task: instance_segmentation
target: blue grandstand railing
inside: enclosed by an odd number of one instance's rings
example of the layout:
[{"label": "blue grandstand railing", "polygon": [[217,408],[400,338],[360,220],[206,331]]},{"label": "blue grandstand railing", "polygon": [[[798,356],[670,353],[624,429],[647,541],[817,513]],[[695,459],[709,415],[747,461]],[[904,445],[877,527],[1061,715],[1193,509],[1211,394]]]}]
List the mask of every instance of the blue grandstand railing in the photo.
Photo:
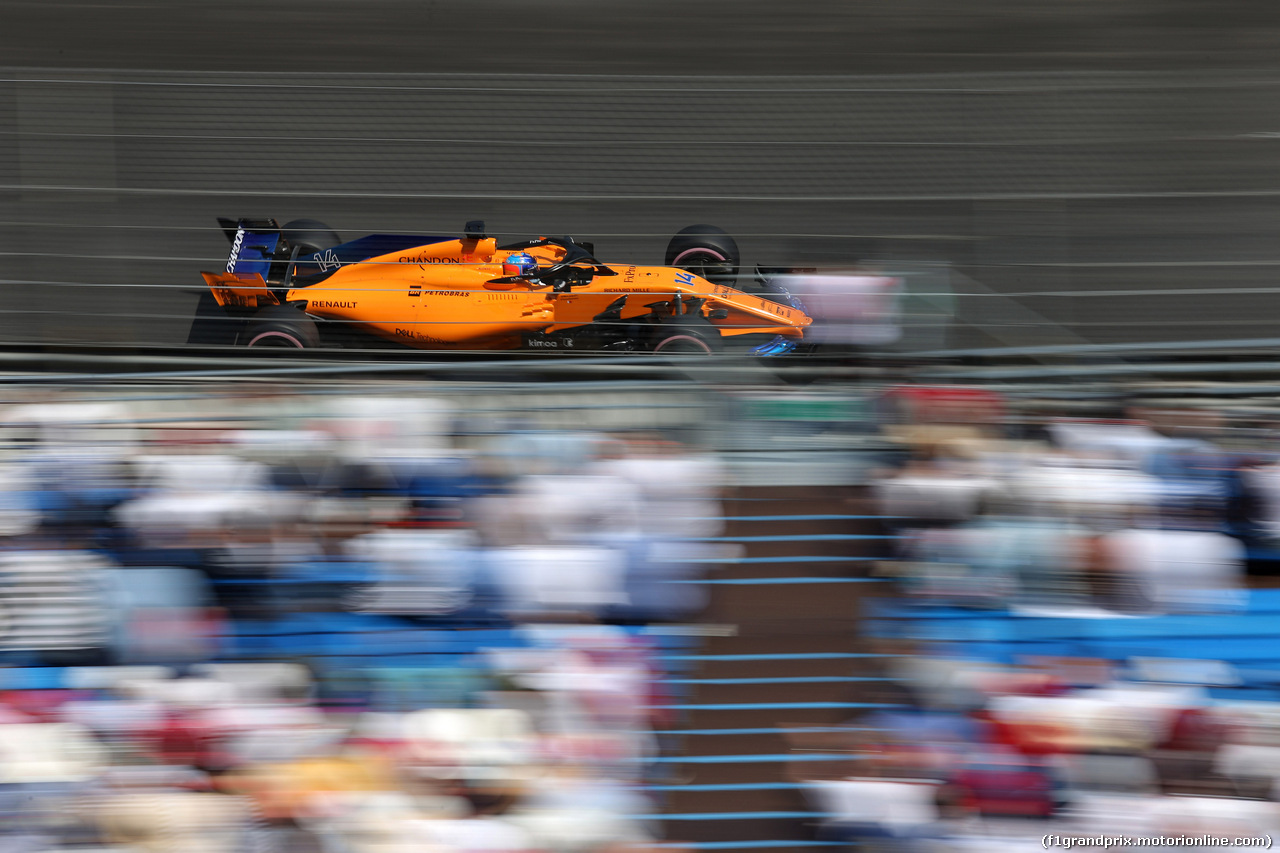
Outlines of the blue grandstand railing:
[{"label": "blue grandstand railing", "polygon": [[747,654],[682,654],[662,655],[663,660],[703,661],[754,661],[777,660],[822,660],[900,657],[901,655],[874,653],[841,652],[807,652],[803,653],[769,653]]},{"label": "blue grandstand railing", "polygon": [[857,757],[846,753],[795,753],[767,754],[746,753],[748,754],[683,756],[660,756],[646,760],[661,764],[737,764],[760,763],[821,762],[857,760]]},{"label": "blue grandstand railing", "polygon": [[654,709],[694,711],[715,710],[794,710],[817,709],[878,709],[901,708],[906,706],[892,703],[838,702],[758,702],[756,703],[720,703],[698,704],[668,704],[647,706]]}]

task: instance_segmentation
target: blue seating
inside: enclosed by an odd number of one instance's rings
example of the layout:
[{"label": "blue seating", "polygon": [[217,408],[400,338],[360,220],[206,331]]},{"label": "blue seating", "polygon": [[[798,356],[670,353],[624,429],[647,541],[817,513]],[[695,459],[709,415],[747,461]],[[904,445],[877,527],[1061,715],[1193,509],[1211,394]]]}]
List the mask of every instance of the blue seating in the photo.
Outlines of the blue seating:
[{"label": "blue seating", "polygon": [[1232,666],[1240,680],[1239,685],[1210,687],[1208,692],[1214,698],[1280,702],[1280,618],[1280,589],[1250,591],[1242,613],[1192,614],[1104,618],[1038,617],[908,603],[877,603],[870,623],[882,634],[908,635],[928,642],[927,653],[1013,665],[1033,656],[1099,658],[1121,663],[1136,657],[1223,661]]},{"label": "blue seating", "polygon": [[1267,589],[1263,590],[1254,590],[1250,592],[1247,607],[1247,612],[1260,614],[1264,613],[1275,614],[1280,614],[1280,589]]},{"label": "blue seating", "polygon": [[68,686],[68,667],[12,667],[10,668],[0,668],[0,690],[51,690],[62,689]]}]

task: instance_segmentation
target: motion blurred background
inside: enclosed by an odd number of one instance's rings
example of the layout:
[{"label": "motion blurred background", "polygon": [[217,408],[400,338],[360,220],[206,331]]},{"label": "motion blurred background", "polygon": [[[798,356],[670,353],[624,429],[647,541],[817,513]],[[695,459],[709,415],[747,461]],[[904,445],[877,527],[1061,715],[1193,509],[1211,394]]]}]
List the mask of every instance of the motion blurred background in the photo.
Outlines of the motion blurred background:
[{"label": "motion blurred background", "polygon": [[[6,1],[0,11],[0,358],[9,358],[0,410],[0,851],[605,851],[667,849],[1035,850],[1044,834],[1261,836],[1277,831],[1279,450],[1274,370],[1280,126],[1280,13],[1259,2],[620,2],[44,2]],[[502,237],[573,234],[610,259],[658,263],[669,236],[695,222],[725,228],[751,264],[879,273],[901,281],[900,338],[792,386],[747,365],[606,374],[513,361],[478,372],[382,371],[354,363],[349,380],[288,364],[228,371],[216,361],[147,361],[146,348],[183,345],[207,270],[227,257],[216,216],[323,219],[346,238],[371,232],[451,234],[475,218]],[[124,372],[35,370],[39,351],[123,355]],[[1103,349],[1130,344],[1199,360],[1161,364],[1103,361]],[[1008,360],[1041,346],[1066,347],[1052,368]],[[961,363],[928,353],[984,350]]]},{"label": "motion blurred background", "polygon": [[[1260,3],[932,3],[577,3],[322,2],[73,4],[14,1],[4,6],[0,204],[6,334],[10,340],[181,343],[199,290],[198,270],[226,257],[215,215],[321,218],[346,237],[372,232],[455,233],[467,219],[486,219],[492,233],[522,237],[551,232],[593,239],[605,258],[659,262],[667,238],[685,225],[707,221],[735,234],[749,264],[865,264],[901,273],[926,300],[918,326],[938,330],[940,310],[955,321],[945,345],[972,346],[1272,337],[1278,82],[1273,59],[1280,34],[1272,11]],[[903,346],[937,348],[936,335]]]}]

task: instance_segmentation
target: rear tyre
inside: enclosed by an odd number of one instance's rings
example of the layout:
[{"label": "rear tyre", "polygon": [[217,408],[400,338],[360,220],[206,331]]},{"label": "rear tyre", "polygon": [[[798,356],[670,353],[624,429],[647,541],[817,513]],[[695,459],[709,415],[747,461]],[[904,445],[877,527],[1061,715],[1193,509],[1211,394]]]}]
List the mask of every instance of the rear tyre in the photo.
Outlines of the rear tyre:
[{"label": "rear tyre", "polygon": [[281,228],[282,236],[290,245],[299,247],[299,259],[314,252],[340,244],[342,240],[334,230],[321,221],[309,219],[297,219],[286,223]]},{"label": "rear tyre", "polygon": [[320,343],[320,334],[315,322],[295,307],[284,305],[264,308],[255,315],[241,337],[242,344],[250,348],[301,349],[318,347]]},{"label": "rear tyre", "polygon": [[236,343],[239,331],[244,325],[244,319],[229,315],[226,310],[219,305],[212,293],[205,292],[200,297],[188,336],[187,346],[232,346]]},{"label": "rear tyre", "polygon": [[665,258],[666,265],[676,267],[699,276],[717,285],[735,286],[741,258],[736,242],[723,230],[711,225],[693,225],[682,230],[673,237],[668,245]]}]

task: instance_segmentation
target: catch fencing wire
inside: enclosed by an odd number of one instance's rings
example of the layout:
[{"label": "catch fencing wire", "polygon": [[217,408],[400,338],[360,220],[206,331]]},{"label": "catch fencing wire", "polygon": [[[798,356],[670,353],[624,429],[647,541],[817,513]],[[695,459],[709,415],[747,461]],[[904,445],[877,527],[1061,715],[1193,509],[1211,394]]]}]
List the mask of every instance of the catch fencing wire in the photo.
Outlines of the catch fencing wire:
[{"label": "catch fencing wire", "polygon": [[[199,285],[197,265],[218,262],[214,227],[195,225],[227,205],[288,210],[317,206],[342,234],[455,232],[440,210],[451,201],[530,207],[507,225],[544,227],[585,203],[609,203],[585,238],[617,237],[621,247],[662,245],[666,237],[636,205],[687,204],[724,210],[744,244],[758,241],[770,262],[787,263],[786,242],[807,241],[839,256],[861,241],[883,258],[943,257],[1007,298],[1034,303],[1052,327],[1150,335],[1266,326],[1272,270],[1280,260],[1241,252],[1212,235],[1122,246],[1073,222],[1053,224],[1056,206],[1144,211],[1201,200],[1231,209],[1268,204],[1280,191],[1273,167],[1274,130],[1259,123],[1280,97],[1280,78],[1241,74],[1103,73],[865,77],[681,77],[453,75],[174,73],[0,69],[0,109],[12,109],[12,130],[0,134],[0,219],[8,223],[0,249],[13,288],[0,302],[6,316],[46,317],[30,326],[10,322],[6,339],[96,340],[88,317],[115,315],[114,339],[152,340],[162,326],[175,344],[183,335]],[[1043,235],[1023,240],[1018,219],[983,222],[981,211],[1026,204]],[[784,223],[812,204],[834,213],[831,227],[798,232]],[[891,213],[891,228],[846,227],[845,210],[871,222],[880,207]],[[83,285],[100,293],[77,308],[58,296],[57,289]],[[998,329],[1009,325],[977,308],[962,318],[966,327]],[[1222,289],[1206,288],[1201,275],[1216,268],[1234,271]],[[1216,300],[1209,310],[1163,301],[1202,296]],[[1076,303],[1130,297],[1128,304],[1093,310]],[[956,289],[950,296],[981,305],[993,296]],[[1256,217],[1258,243],[1275,228],[1274,217]],[[173,292],[158,305],[138,293]],[[943,204],[945,214],[912,206]],[[49,323],[61,312],[70,324]]]}]

